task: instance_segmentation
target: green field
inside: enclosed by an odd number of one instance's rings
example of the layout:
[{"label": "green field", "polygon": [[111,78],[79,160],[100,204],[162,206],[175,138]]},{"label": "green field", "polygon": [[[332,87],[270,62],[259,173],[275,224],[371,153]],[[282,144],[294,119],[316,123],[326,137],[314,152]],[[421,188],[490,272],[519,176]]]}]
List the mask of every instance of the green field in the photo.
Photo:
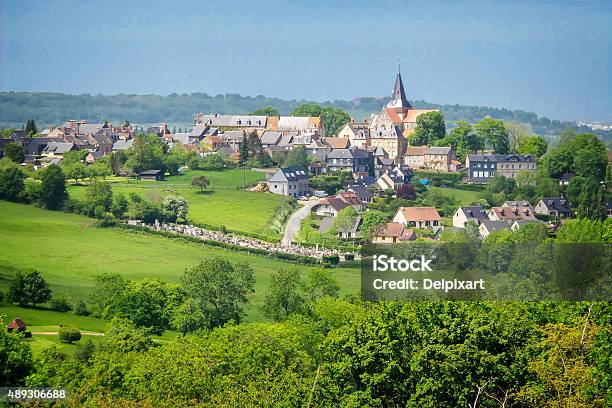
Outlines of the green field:
[{"label": "green field", "polygon": [[461,205],[469,205],[474,202],[478,201],[482,197],[482,193],[477,191],[473,191],[457,189],[453,188],[444,188],[438,187],[430,186],[426,188],[430,191],[438,191],[459,201]]},{"label": "green field", "polygon": [[[231,230],[252,233],[264,234],[269,236],[280,237],[278,233],[269,228],[270,222],[273,217],[283,198],[278,195],[245,191],[241,190],[244,182],[248,186],[265,179],[264,173],[249,170],[232,169],[220,171],[211,171],[189,170],[180,175],[167,177],[164,181],[159,182],[135,180],[119,177],[109,178],[115,192],[135,192],[149,199],[154,200],[171,193],[182,196],[187,199],[189,206],[188,218],[194,222],[226,227]],[[204,175],[211,181],[208,190],[201,193],[199,189],[190,187],[191,178],[200,175]],[[68,190],[72,198],[79,200],[83,198],[86,190],[86,186],[69,186]]]},{"label": "green field", "polygon": [[[0,201],[0,282],[0,289],[5,291],[11,278],[20,270],[37,269],[49,283],[53,293],[65,292],[69,297],[87,299],[94,283],[94,276],[103,272],[118,273],[130,279],[158,278],[177,285],[184,270],[209,257],[224,257],[232,262],[245,261],[255,270],[255,293],[251,295],[246,311],[248,321],[262,320],[260,308],[263,303],[263,295],[267,289],[271,272],[289,267],[291,263],[267,257],[242,253],[191,243],[185,243],[162,237],[108,228],[98,228],[94,226],[95,220],[82,216],[44,210],[31,206]],[[359,272],[357,268],[336,268],[333,272],[342,288],[341,293],[356,293],[359,289]],[[33,323],[39,325],[60,324],[56,317],[49,317]],[[305,273],[310,267],[297,265]],[[0,306],[0,314],[6,308]],[[24,308],[24,313],[33,312]],[[35,315],[44,312],[34,311]],[[79,328],[88,328],[79,324]]]}]

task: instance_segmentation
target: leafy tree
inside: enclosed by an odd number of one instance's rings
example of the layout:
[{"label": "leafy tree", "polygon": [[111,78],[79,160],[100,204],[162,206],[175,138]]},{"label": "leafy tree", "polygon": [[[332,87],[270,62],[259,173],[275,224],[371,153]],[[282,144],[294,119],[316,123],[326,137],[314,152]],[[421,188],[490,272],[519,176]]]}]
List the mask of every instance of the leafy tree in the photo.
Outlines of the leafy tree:
[{"label": "leafy tree", "polygon": [[129,207],[129,203],[124,193],[119,193],[114,195],[110,209],[110,211],[114,216],[118,218],[122,218],[128,210]]},{"label": "leafy tree", "polygon": [[319,105],[311,103],[302,103],[293,110],[290,115],[295,116],[321,117],[327,135],[336,135],[341,129],[345,125],[350,122],[350,116],[341,109],[328,106],[323,107]]},{"label": "leafy tree", "polygon": [[191,185],[195,187],[199,187],[201,192],[206,188],[209,186],[209,181],[207,177],[203,176],[196,176],[192,178]]},{"label": "leafy tree", "polygon": [[239,162],[242,166],[243,165],[248,161],[249,155],[249,151],[248,140],[246,134],[245,135],[244,133],[242,142],[239,147]]},{"label": "leafy tree", "polygon": [[306,151],[306,148],[302,145],[300,145],[291,149],[287,155],[287,157],[284,163],[284,167],[294,166],[298,166],[304,168],[308,168],[309,163],[310,161]]},{"label": "leafy tree", "polygon": [[132,145],[127,151],[127,160],[125,165],[135,173],[138,173],[145,170],[161,170],[165,172],[164,156],[167,148],[165,144],[155,135],[150,135],[140,134],[135,137]]},{"label": "leafy tree", "polygon": [[67,163],[69,164],[62,163],[62,167],[64,172],[67,179],[74,179],[77,184],[79,183],[79,180],[85,178],[87,175],[87,170],[85,164],[81,162],[76,162],[72,163]]},{"label": "leafy tree", "polygon": [[73,151],[66,152],[63,156],[62,165],[65,166],[69,164],[72,164],[80,162],[82,163],[88,155],[88,151],[86,150],[71,150]]},{"label": "leafy tree", "polygon": [[170,218],[175,220],[178,218],[187,219],[188,210],[189,206],[187,200],[181,197],[173,195],[168,195],[164,197],[162,204],[162,208],[170,215]]},{"label": "leafy tree", "polygon": [[523,139],[519,142],[516,148],[516,151],[521,154],[530,154],[534,155],[539,158],[543,156],[546,152],[548,147],[548,143],[541,136],[533,135],[535,136],[530,136]]},{"label": "leafy tree", "polygon": [[113,200],[113,194],[111,186],[109,183],[100,181],[95,181],[87,187],[85,195],[85,201],[90,209],[91,213],[93,213],[95,208],[101,206],[104,211],[109,211]]},{"label": "leafy tree", "polygon": [[94,288],[90,296],[97,308],[97,314],[99,317],[106,318],[112,316],[125,293],[128,283],[129,282],[119,274],[114,274],[104,273],[94,277]]},{"label": "leafy tree", "polygon": [[503,121],[490,118],[483,119],[474,126],[474,130],[478,137],[486,142],[493,147],[494,152],[498,154],[508,154],[510,151],[510,147],[508,137],[508,132],[505,127]]},{"label": "leafy tree", "polygon": [[265,296],[263,310],[265,315],[277,321],[284,320],[292,314],[303,312],[305,305],[305,300],[301,290],[302,284],[298,270],[293,267],[286,269],[281,269],[271,275],[271,281],[268,292]]},{"label": "leafy tree", "polygon": [[508,133],[509,140],[510,146],[510,151],[514,153],[520,153],[518,146],[525,142],[526,139],[532,137],[532,129],[530,125],[525,123],[505,122],[504,125]]},{"label": "leafy tree", "polygon": [[419,115],[416,120],[416,128],[414,134],[409,138],[412,145],[433,145],[439,140],[445,138],[446,132],[445,120],[443,114],[437,111],[432,111]]},{"label": "leafy tree", "polygon": [[4,147],[4,153],[6,157],[14,162],[19,164],[24,162],[25,156],[22,148],[19,144],[12,142],[8,142]]},{"label": "leafy tree", "polygon": [[61,209],[68,196],[65,183],[66,182],[65,177],[61,168],[55,164],[51,164],[41,173],[41,186],[37,198],[42,206],[48,209],[55,210]]},{"label": "leafy tree", "polygon": [[61,312],[67,312],[73,309],[65,293],[62,293],[57,296],[53,296],[50,302],[49,302],[52,309]]},{"label": "leafy tree", "polygon": [[74,328],[63,328],[59,330],[58,335],[59,338],[62,343],[72,344],[80,340],[81,338],[81,333],[78,329]]},{"label": "leafy tree", "polygon": [[75,303],[73,308],[73,312],[75,315],[82,316],[86,316],[90,315],[90,313],[84,300],[80,299],[78,299]]},{"label": "leafy tree", "polygon": [[92,181],[100,177],[104,180],[109,176],[113,174],[110,166],[108,163],[101,160],[99,160],[94,163],[86,167],[85,171],[88,178]]},{"label": "leafy tree", "polygon": [[173,328],[184,335],[195,330],[208,328],[208,322],[202,310],[199,306],[196,301],[189,297],[185,302],[175,309],[172,317],[171,326]]},{"label": "leafy tree", "polygon": [[483,149],[483,141],[473,132],[472,127],[468,122],[462,121],[458,121],[456,127],[452,129],[446,138],[439,141],[446,145],[447,145],[446,140],[454,148],[457,159],[464,162],[468,154],[475,151]]},{"label": "leafy tree", "polygon": [[362,221],[361,232],[363,237],[367,239],[371,239],[374,234],[378,232],[379,228],[383,226],[386,222],[385,214],[380,211],[376,210],[368,210],[362,214]]},{"label": "leafy tree", "polygon": [[249,114],[249,115],[258,116],[280,116],[280,114],[278,110],[270,106],[262,108],[261,108],[254,111]]},{"label": "leafy tree", "polygon": [[166,156],[165,155],[164,161],[166,168],[170,175],[175,175],[179,173],[179,169],[182,165],[186,164],[189,154],[189,153],[182,145],[176,144],[171,148]]},{"label": "leafy tree", "polygon": [[121,151],[113,151],[110,155],[109,163],[111,170],[113,174],[118,175],[120,172],[127,159],[126,156],[125,152]]},{"label": "leafy tree", "polygon": [[18,272],[14,279],[10,283],[7,295],[7,300],[10,302],[19,304],[21,306],[34,305],[47,302],[51,299],[51,291],[47,284],[38,271],[31,271],[24,275]]},{"label": "leafy tree", "polygon": [[14,201],[18,201],[22,196],[25,189],[24,179],[25,181],[25,175],[18,164],[3,158],[0,162],[0,199]]},{"label": "leafy tree", "polygon": [[22,333],[16,331],[12,332],[8,332],[6,324],[4,320],[4,315],[0,315],[0,383],[4,386],[17,386],[24,385],[25,379],[34,369],[34,364],[30,347],[28,343],[26,342]]},{"label": "leafy tree", "polygon": [[26,122],[25,128],[25,132],[28,136],[32,136],[38,133],[38,130],[36,125],[34,119],[28,119]]},{"label": "leafy tree", "polygon": [[138,328],[128,319],[115,317],[109,323],[105,331],[105,341],[103,344],[104,349],[112,352],[127,353],[134,351],[142,351],[146,350],[152,346],[153,342],[143,329]]},{"label": "leafy tree", "polygon": [[324,297],[329,297],[338,298],[339,286],[330,269],[327,269],[320,267],[310,269],[307,280],[306,289],[309,297],[312,302]]},{"label": "leafy tree", "polygon": [[186,293],[198,303],[208,323],[209,328],[217,327],[231,321],[238,323],[241,321],[243,313],[242,306],[248,301],[247,295],[253,291],[254,279],[252,269],[246,264],[241,263],[234,265],[222,258],[212,258],[204,261],[185,272],[181,278],[182,285]]},{"label": "leafy tree", "polygon": [[345,234],[349,232],[354,224],[357,218],[357,213],[351,205],[339,211],[334,219],[333,224],[332,230],[334,230]]},{"label": "leafy tree", "polygon": [[413,184],[409,183],[405,183],[397,189],[396,194],[397,197],[402,199],[411,200],[416,200],[417,196],[415,189]]}]

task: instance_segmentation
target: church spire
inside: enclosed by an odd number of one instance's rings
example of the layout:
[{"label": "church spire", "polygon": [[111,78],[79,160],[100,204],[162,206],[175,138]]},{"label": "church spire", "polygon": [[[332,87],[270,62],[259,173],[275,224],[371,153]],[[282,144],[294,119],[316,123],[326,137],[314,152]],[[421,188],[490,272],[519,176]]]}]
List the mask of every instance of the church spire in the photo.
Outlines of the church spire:
[{"label": "church spire", "polygon": [[396,109],[401,110],[405,110],[412,109],[412,107],[406,98],[400,71],[399,61],[398,64],[398,70],[394,88],[393,93],[387,107]]}]

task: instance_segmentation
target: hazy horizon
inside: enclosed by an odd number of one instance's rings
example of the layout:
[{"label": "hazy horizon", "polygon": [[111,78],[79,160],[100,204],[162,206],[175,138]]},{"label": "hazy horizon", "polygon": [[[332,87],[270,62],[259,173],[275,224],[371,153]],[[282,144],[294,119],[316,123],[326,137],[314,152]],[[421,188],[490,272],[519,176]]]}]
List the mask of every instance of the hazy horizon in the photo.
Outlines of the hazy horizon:
[{"label": "hazy horizon", "polygon": [[0,90],[11,91],[57,92],[72,94],[152,94],[163,95],[201,92],[211,95],[231,93],[254,97],[260,95],[291,100],[327,101],[390,96],[399,57],[408,99],[434,103],[485,106],[531,111],[551,119],[612,122],[612,4],[604,1],[572,2],[441,2],[430,3],[395,1],[376,3],[357,1],[326,2],[308,1],[295,4],[279,1],[252,6],[244,2],[223,3],[186,1],[174,4],[137,1],[78,2],[73,0],[57,2],[26,1],[1,3],[0,8]]}]

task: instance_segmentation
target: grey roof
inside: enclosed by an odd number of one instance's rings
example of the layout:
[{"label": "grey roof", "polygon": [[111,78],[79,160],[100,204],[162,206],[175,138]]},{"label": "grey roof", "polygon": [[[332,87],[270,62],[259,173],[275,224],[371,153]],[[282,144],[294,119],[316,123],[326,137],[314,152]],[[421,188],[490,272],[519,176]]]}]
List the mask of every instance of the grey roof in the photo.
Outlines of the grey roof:
[{"label": "grey roof", "polygon": [[350,185],[348,189],[353,192],[354,192],[357,197],[361,200],[364,201],[368,200],[374,196],[374,194],[367,189],[368,188],[363,185]]},{"label": "grey roof", "polygon": [[323,234],[329,231],[333,225],[333,217],[324,217],[321,221],[319,229],[319,233]]},{"label": "grey roof", "polygon": [[328,159],[351,159],[354,157],[353,156],[352,152],[348,149],[332,149],[332,150],[327,156]]},{"label": "grey roof", "polygon": [[277,171],[268,181],[299,181],[303,180],[308,179],[308,175],[304,169],[298,166],[289,166],[291,167],[282,168]]},{"label": "grey roof", "polygon": [[426,150],[426,154],[433,155],[448,155],[452,149],[451,147],[430,147]]},{"label": "grey roof", "polygon": [[263,145],[277,145],[282,135],[282,132],[276,131],[266,131],[262,134],[261,139],[262,146]]},{"label": "grey roof", "polygon": [[218,128],[214,127],[210,127],[206,132],[204,135],[204,137],[209,136],[213,136],[218,134]]},{"label": "grey roof", "polygon": [[521,155],[517,154],[511,155],[499,155],[493,154],[485,155],[469,154],[468,157],[470,162],[475,161],[501,162],[515,161],[518,162],[535,162],[535,158],[531,155]]},{"label": "grey roof", "polygon": [[191,137],[203,137],[209,128],[209,126],[205,124],[196,124],[189,133],[190,138]]},{"label": "grey roof", "polygon": [[56,142],[49,142],[43,150],[43,152],[47,153],[62,154],[66,153],[72,150],[74,146],[74,144],[72,143]]},{"label": "grey roof", "polygon": [[227,131],[222,134],[218,135],[222,140],[227,141],[242,142],[245,136],[246,136],[244,132],[240,130],[236,130],[234,131]]},{"label": "grey roof", "polygon": [[103,126],[103,124],[81,124],[79,125],[78,126],[78,133],[81,134],[91,134],[95,133],[100,130]]},{"label": "grey roof", "polygon": [[156,175],[163,172],[161,171],[163,170],[147,170],[139,173],[139,175]]},{"label": "grey roof", "polygon": [[474,218],[480,221],[487,220],[488,220],[488,216],[485,210],[482,206],[460,206],[458,210],[463,212],[467,218]]},{"label": "grey roof", "polygon": [[187,144],[191,143],[191,133],[175,133],[171,135],[172,137],[173,142],[177,142],[181,144]]},{"label": "grey roof", "polygon": [[563,212],[569,212],[572,210],[568,204],[567,200],[563,197],[544,197],[542,199],[547,208],[552,209]]},{"label": "grey roof", "polygon": [[394,87],[393,93],[387,107],[400,108],[408,108],[406,109],[412,108],[406,97],[402,80],[400,72],[398,71]]},{"label": "grey roof", "polygon": [[292,143],[293,136],[290,134],[286,135],[283,135],[277,145],[277,146],[282,147],[289,147],[293,144]]},{"label": "grey roof", "polygon": [[482,225],[484,225],[489,232],[493,232],[506,229],[510,228],[508,222],[504,221],[499,221],[483,220],[481,224]]},{"label": "grey roof", "polygon": [[112,147],[112,150],[126,150],[130,148],[133,145],[134,139],[132,139],[125,141],[120,139],[115,142]]},{"label": "grey roof", "polygon": [[211,126],[220,127],[257,127],[266,128],[267,116],[239,115],[201,115],[200,118],[201,123]]}]

